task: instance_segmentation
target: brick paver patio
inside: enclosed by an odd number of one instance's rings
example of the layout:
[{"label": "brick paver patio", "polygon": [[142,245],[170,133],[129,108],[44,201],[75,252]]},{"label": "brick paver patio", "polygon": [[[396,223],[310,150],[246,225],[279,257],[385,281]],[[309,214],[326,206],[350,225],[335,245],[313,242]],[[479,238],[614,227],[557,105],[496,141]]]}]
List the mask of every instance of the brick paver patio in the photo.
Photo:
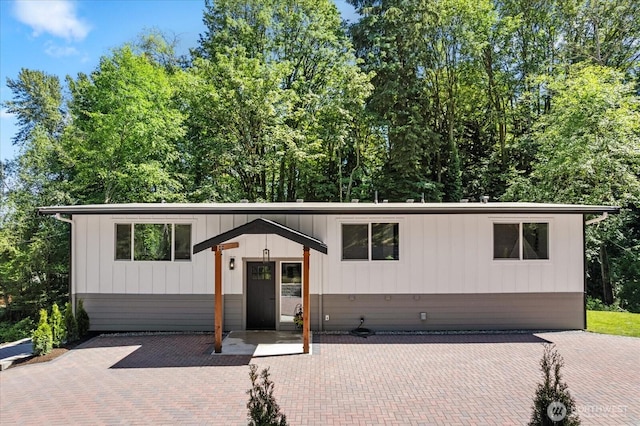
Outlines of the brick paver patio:
[{"label": "brick paver patio", "polygon": [[364,338],[341,335],[314,335],[314,354],[259,358],[208,355],[214,338],[210,335],[120,336],[98,337],[52,362],[13,368],[0,373],[0,424],[246,424],[246,410],[249,362],[256,363],[260,368],[269,367],[276,389],[277,400],[292,425],[361,424],[447,424],[524,424],[528,421],[536,385],[540,381],[539,362],[545,340],[555,343],[565,360],[564,376],[576,401],[584,425],[640,424],[640,339],[578,332],[499,335],[381,335]]}]

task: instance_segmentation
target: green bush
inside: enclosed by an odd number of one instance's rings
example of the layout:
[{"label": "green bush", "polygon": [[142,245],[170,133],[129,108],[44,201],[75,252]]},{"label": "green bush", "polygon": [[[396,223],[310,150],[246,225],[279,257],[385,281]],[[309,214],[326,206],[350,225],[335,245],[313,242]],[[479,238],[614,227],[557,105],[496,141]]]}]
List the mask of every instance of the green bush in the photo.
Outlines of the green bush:
[{"label": "green bush", "polygon": [[261,383],[258,382],[257,366],[251,363],[249,376],[253,387],[247,393],[250,397],[249,401],[247,404],[248,412],[249,426],[287,426],[286,416],[280,412],[280,409],[273,395],[274,385],[269,378],[268,369],[265,369],[260,373]]},{"label": "green bush", "polygon": [[541,370],[543,374],[543,383],[538,384],[534,401],[532,417],[529,423],[530,426],[570,426],[579,425],[580,421],[576,411],[575,401],[568,391],[568,387],[566,383],[562,381],[560,370],[564,365],[564,361],[561,355],[558,353],[553,344],[544,344],[544,350],[543,357],[540,362]]},{"label": "green bush", "polygon": [[71,303],[67,302],[65,306],[64,320],[67,338],[69,342],[78,340],[79,336],[78,335],[78,328],[76,319],[74,315]]},{"label": "green bush", "polygon": [[54,302],[51,311],[50,324],[52,332],[53,342],[53,347],[59,347],[65,342],[66,338],[66,333],[64,319],[59,309],[58,305]]},{"label": "green bush", "polygon": [[53,340],[52,331],[50,326],[47,321],[47,311],[41,308],[39,323],[37,329],[32,333],[33,354],[39,356],[48,354],[52,350]]},{"label": "green bush", "polygon": [[76,318],[77,324],[78,334],[80,338],[84,337],[88,332],[90,328],[90,320],[88,315],[86,311],[83,306],[83,300],[79,298],[76,313]]},{"label": "green bush", "polygon": [[640,313],[640,282],[636,281],[637,282],[627,282],[622,288],[619,293],[619,296],[626,310],[630,312],[636,313]]},{"label": "green bush", "polygon": [[0,343],[17,341],[24,338],[31,337],[33,331],[35,327],[35,323],[31,318],[27,317],[15,323],[8,322],[4,322],[0,323]]},{"label": "green bush", "polygon": [[621,311],[620,307],[615,303],[611,305],[605,305],[600,299],[589,296],[587,296],[587,302],[586,304],[587,310],[598,311]]}]

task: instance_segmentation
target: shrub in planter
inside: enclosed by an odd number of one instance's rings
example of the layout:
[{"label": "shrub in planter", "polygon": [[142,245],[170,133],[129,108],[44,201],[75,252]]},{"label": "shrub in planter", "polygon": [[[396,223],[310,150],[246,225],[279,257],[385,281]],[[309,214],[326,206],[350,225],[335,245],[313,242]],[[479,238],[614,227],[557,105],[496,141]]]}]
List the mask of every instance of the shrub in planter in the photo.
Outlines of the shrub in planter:
[{"label": "shrub in planter", "polygon": [[29,316],[15,323],[5,322],[0,323],[0,343],[17,341],[24,338],[31,337],[36,324],[34,322]]},{"label": "shrub in planter", "polygon": [[78,334],[80,338],[84,337],[88,332],[90,327],[90,320],[88,315],[83,306],[83,300],[79,298],[76,313],[76,319],[78,331]]},{"label": "shrub in planter", "polygon": [[[273,382],[269,378],[268,369],[264,369],[258,376],[256,364],[251,364],[249,375],[252,383],[252,387],[247,393],[250,397],[249,401],[247,404],[248,412],[249,426],[264,426],[268,425],[281,426],[287,426],[286,416],[282,414],[273,394],[274,386]],[[259,376],[262,380],[261,382],[257,381]]]},{"label": "shrub in planter", "polygon": [[73,312],[71,303],[67,302],[65,306],[65,310],[64,319],[67,338],[67,341],[71,342],[72,341],[78,340],[78,329],[76,320]]},{"label": "shrub in planter", "polygon": [[564,360],[552,344],[544,344],[544,350],[543,357],[540,362],[540,366],[543,374],[543,382],[538,385],[534,401],[532,417],[529,423],[530,426],[552,426],[556,425],[569,426],[579,425],[580,421],[576,411],[575,401],[568,391],[568,387],[566,383],[562,381],[560,370],[564,365]]},{"label": "shrub in planter", "polygon": [[53,343],[53,347],[59,347],[65,342],[66,336],[66,331],[65,326],[64,319],[61,312],[58,307],[57,303],[53,303],[52,307],[50,320],[50,324],[52,332]]},{"label": "shrub in planter", "polygon": [[38,356],[45,355],[51,352],[53,340],[51,328],[47,321],[47,314],[46,310],[42,309],[40,311],[40,317],[37,329],[32,334],[33,353]]}]

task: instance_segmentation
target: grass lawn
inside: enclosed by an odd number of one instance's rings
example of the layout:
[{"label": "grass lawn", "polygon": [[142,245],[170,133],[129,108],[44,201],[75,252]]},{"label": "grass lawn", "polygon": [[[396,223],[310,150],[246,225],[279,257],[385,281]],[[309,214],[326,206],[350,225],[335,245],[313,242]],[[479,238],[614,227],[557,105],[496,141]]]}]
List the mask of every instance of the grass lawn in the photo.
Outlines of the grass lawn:
[{"label": "grass lawn", "polygon": [[640,314],[636,313],[601,311],[587,311],[587,330],[592,332],[617,335],[640,337]]}]

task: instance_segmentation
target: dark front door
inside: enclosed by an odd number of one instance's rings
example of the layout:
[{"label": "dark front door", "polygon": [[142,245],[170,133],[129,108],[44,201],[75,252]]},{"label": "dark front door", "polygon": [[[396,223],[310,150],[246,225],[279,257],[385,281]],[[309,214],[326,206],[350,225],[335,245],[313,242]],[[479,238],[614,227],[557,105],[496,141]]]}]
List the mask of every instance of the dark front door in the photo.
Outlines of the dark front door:
[{"label": "dark front door", "polygon": [[246,295],[247,329],[258,329],[263,330],[268,329],[275,330],[276,306],[275,277],[275,262],[247,262],[247,286]]}]

